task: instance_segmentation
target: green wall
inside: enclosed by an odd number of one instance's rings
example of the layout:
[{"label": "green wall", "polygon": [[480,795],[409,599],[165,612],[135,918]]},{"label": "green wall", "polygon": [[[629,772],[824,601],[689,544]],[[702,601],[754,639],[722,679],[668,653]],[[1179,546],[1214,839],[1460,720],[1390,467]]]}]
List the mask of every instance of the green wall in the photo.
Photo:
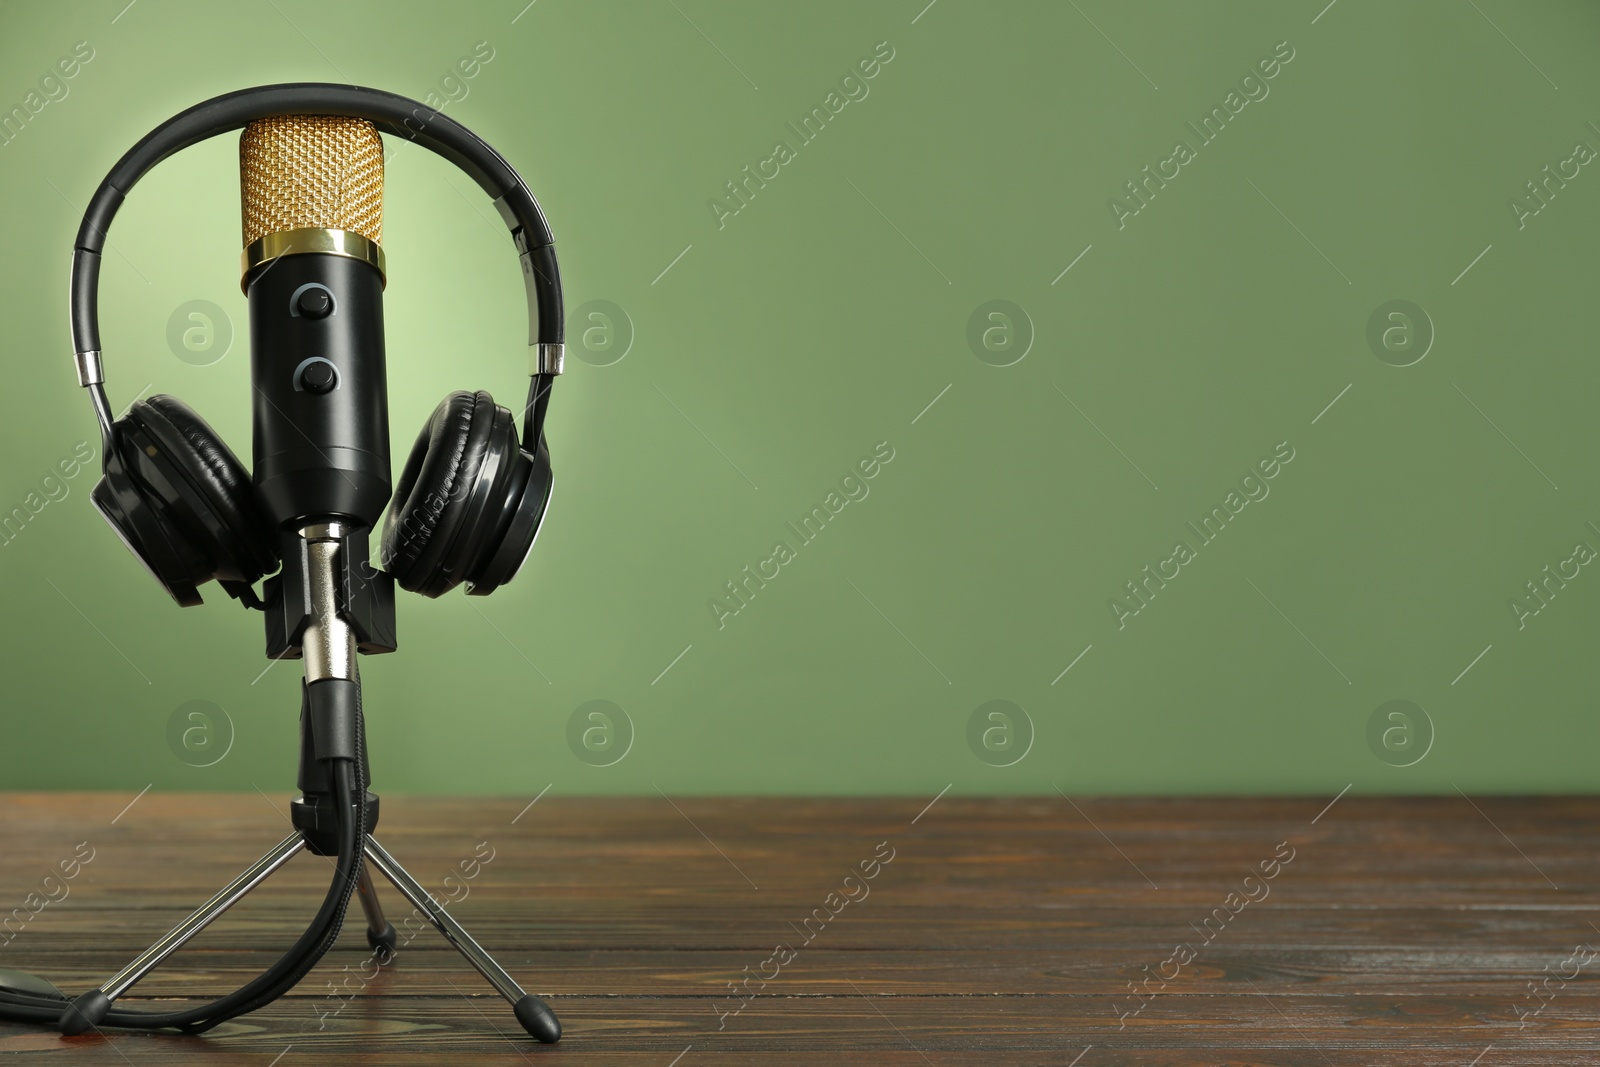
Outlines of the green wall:
[{"label": "green wall", "polygon": [[[4,387],[0,389],[0,508],[28,514],[0,549],[4,690],[3,788],[289,789],[293,781],[298,665],[263,666],[260,622],[209,588],[206,607],[179,611],[123,550],[87,503],[95,470],[46,479],[94,429],[72,375],[64,311],[69,249],[83,203],[119,153],[161,119],[207,96],[265,81],[349,80],[441,101],[521,169],[540,196],[559,240],[574,349],[549,422],[558,480],[550,518],[527,570],[493,598],[402,599],[399,654],[363,662],[376,787],[396,791],[588,792],[1065,793],[1589,790],[1598,751],[1600,589],[1594,298],[1600,150],[1600,10],[1584,3],[976,3],[960,0],[775,5],[683,0],[241,5],[99,1],[6,6],[0,17],[0,107],[39,108],[0,150]],[[103,277],[109,387],[119,408],[144,388],[183,396],[249,458],[247,307],[239,291],[236,141],[230,135],[167,162],[121,211]],[[514,403],[524,370],[522,292],[509,245],[486,199],[437,159],[400,144],[388,160],[387,315],[396,459],[444,392],[481,386]],[[190,301],[221,308],[209,351],[183,348]],[[838,511],[809,543],[785,525],[829,504]],[[770,576],[738,602],[725,589],[749,567]],[[809,142],[793,129],[816,106],[829,120]],[[39,83],[81,41],[73,78]]]}]

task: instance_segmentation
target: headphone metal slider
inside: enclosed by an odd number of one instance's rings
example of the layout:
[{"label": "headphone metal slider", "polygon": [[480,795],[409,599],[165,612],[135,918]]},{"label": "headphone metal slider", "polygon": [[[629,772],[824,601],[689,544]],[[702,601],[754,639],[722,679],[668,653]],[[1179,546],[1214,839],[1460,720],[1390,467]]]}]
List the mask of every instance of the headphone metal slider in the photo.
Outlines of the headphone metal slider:
[{"label": "headphone metal slider", "polygon": [[82,388],[104,383],[101,353],[97,349],[75,353],[74,358],[75,367],[79,383]]},{"label": "headphone metal slider", "polygon": [[530,347],[530,376],[563,374],[564,364],[564,344],[554,343],[536,343]]}]

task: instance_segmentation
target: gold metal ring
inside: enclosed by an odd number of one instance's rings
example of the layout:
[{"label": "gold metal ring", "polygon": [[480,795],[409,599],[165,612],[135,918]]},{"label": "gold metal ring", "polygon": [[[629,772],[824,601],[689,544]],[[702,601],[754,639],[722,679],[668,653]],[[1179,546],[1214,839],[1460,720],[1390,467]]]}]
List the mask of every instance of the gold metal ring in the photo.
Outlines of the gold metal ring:
[{"label": "gold metal ring", "polygon": [[257,267],[286,255],[313,253],[339,255],[369,263],[377,269],[386,284],[386,268],[383,250],[377,243],[353,231],[329,228],[301,228],[267,234],[249,245],[241,254],[241,289],[248,291],[248,276]]}]

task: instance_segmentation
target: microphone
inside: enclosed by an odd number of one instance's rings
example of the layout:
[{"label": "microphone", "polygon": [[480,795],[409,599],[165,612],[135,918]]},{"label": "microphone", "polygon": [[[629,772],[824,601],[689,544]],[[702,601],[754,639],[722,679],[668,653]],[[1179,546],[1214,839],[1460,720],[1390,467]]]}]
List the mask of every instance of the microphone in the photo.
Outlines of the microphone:
[{"label": "microphone", "polygon": [[254,120],[245,127],[240,143],[243,244],[241,283],[249,302],[253,419],[253,479],[261,506],[276,526],[339,518],[370,529],[391,495],[383,317],[384,257],[381,249],[383,153],[377,129],[366,120],[333,116],[295,115]]}]

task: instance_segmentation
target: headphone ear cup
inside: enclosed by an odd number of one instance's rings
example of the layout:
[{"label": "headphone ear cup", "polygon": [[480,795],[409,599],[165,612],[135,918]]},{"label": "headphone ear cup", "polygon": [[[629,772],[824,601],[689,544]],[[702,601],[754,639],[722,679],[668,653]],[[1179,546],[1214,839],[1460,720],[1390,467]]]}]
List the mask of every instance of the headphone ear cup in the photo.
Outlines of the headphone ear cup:
[{"label": "headphone ear cup", "polygon": [[175,397],[158,394],[135,404],[124,419],[138,424],[157,447],[158,455],[146,455],[152,459],[165,459],[175,470],[182,482],[171,487],[178,490],[179,500],[172,509],[176,520],[214,564],[210,577],[252,583],[278,568],[278,550],[270,526],[258,507],[248,472],[216,432],[191,408]]},{"label": "headphone ear cup", "polygon": [[447,396],[436,408],[418,436],[395,485],[393,500],[385,521],[381,545],[381,561],[402,588],[435,598],[462,581],[448,550],[462,527],[484,457],[489,448],[495,405],[488,393],[457,391]]},{"label": "headphone ear cup", "polygon": [[162,504],[130,475],[128,458],[122,454],[127,436],[118,426],[116,447],[106,451],[103,476],[91,491],[91,501],[119,538],[180,606],[197,606],[203,602],[196,585],[206,580],[209,562],[201,557],[183,535],[164,517]]},{"label": "headphone ear cup", "polygon": [[159,395],[135,403],[113,427],[114,448],[107,453],[104,475],[91,494],[91,500],[121,538],[182,607],[202,603],[197,587],[211,580],[252,583],[277,566],[276,548],[255,502],[247,473],[233,454],[198,414],[171,396]]},{"label": "headphone ear cup", "polygon": [[552,473],[547,446],[541,435],[535,454],[531,454],[521,449],[512,428],[512,445],[516,457],[513,476],[498,499],[502,502],[494,521],[495,536],[487,542],[469,576],[469,595],[487,595],[516,576],[530,554],[545,516],[552,489]]},{"label": "headphone ear cup", "polygon": [[399,478],[383,537],[383,562],[402,588],[436,598],[466,581],[469,593],[483,596],[511,578],[524,560],[538,528],[549,493],[548,459],[541,444],[542,465],[521,449],[511,411],[494,403],[488,392],[453,393],[440,404],[416,441]]}]

